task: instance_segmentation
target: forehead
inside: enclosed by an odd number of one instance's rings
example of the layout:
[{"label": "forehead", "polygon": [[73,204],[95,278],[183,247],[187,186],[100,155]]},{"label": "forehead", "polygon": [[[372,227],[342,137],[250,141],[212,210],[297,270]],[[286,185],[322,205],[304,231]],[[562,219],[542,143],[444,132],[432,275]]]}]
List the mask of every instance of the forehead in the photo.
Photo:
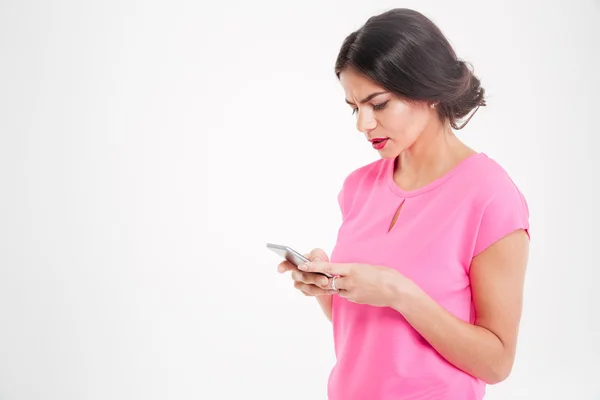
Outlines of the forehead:
[{"label": "forehead", "polygon": [[369,93],[386,91],[383,87],[361,74],[351,69],[345,69],[340,74],[340,82],[349,101],[355,97],[363,97],[370,94]]}]

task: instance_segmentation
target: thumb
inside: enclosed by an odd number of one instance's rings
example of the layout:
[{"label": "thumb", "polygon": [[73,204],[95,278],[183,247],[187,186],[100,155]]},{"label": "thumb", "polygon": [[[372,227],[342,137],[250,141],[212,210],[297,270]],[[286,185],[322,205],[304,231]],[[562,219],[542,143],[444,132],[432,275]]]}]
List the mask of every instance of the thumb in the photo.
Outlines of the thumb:
[{"label": "thumb", "polygon": [[329,258],[325,251],[319,248],[317,248],[312,250],[308,257],[310,261],[316,261],[329,262]]}]

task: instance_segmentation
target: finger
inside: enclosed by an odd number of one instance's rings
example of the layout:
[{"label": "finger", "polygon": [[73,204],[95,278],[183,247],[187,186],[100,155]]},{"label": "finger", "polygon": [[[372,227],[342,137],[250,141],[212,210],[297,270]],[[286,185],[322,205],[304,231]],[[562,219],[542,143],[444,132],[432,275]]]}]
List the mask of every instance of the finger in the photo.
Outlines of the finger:
[{"label": "finger", "polygon": [[327,289],[323,289],[314,285],[307,284],[300,282],[295,282],[294,287],[299,290],[305,294],[312,296],[316,296],[329,295],[335,294],[338,292],[333,290]]},{"label": "finger", "polygon": [[293,270],[291,275],[293,280],[297,282],[301,282],[301,283],[314,285],[320,287],[324,289],[328,289],[330,285],[329,279],[327,277],[317,274],[309,273],[300,271],[296,269]]},{"label": "finger", "polygon": [[294,270],[298,268],[287,260],[280,263],[277,268],[278,272],[283,273],[284,273],[290,270]]},{"label": "finger", "polygon": [[[346,291],[351,289],[350,278],[341,276],[335,278],[335,288],[338,290],[342,290]],[[332,290],[333,286],[333,278],[329,278],[328,280],[328,284],[327,288]]]},{"label": "finger", "polygon": [[316,262],[310,262],[302,264],[298,267],[301,271],[316,273],[326,273],[332,275],[345,276],[349,274],[353,264],[338,264],[327,262],[318,261]]},{"label": "finger", "polygon": [[308,283],[303,279],[305,279],[304,276],[305,273],[296,269],[297,270],[292,270],[291,274],[291,278],[296,282],[303,283]]}]

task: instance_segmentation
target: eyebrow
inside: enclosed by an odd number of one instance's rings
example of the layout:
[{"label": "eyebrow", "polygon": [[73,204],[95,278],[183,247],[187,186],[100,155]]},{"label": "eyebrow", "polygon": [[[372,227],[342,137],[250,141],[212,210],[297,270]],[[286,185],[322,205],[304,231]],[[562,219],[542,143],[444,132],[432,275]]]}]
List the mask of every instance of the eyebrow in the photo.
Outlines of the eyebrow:
[{"label": "eyebrow", "polygon": [[[381,91],[383,92],[376,92],[369,95],[360,101],[361,104],[363,104],[371,100],[375,97],[382,94],[386,94],[387,92],[385,91]],[[350,100],[345,99],[346,103],[352,105],[355,104],[349,101]]]}]

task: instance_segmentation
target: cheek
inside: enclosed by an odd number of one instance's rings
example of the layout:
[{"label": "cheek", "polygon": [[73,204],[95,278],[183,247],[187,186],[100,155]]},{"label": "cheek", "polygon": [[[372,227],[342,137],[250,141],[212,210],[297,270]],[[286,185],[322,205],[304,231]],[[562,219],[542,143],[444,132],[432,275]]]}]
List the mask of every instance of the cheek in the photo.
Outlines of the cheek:
[{"label": "cheek", "polygon": [[391,133],[388,135],[397,141],[406,142],[413,142],[423,130],[426,125],[426,119],[423,118],[423,113],[408,106],[402,106],[389,111],[392,111],[385,117],[386,129]]}]

